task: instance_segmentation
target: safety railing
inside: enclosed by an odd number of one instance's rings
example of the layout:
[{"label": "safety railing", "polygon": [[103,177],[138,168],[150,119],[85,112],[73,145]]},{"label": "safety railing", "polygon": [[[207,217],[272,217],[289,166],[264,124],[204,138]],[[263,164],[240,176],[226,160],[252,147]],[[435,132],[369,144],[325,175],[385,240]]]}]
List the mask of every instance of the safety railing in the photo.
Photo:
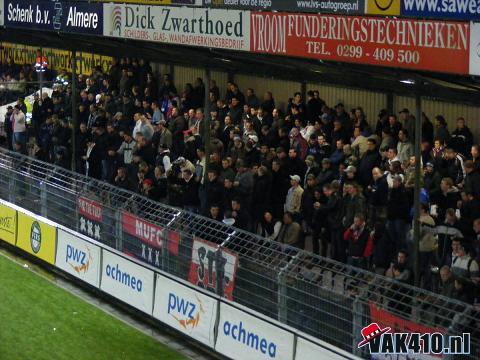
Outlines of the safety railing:
[{"label": "safety railing", "polygon": [[269,240],[210,219],[153,201],[139,195],[58,167],[3,150],[0,153],[0,198],[20,206],[178,277],[215,293],[356,355],[368,357],[367,347],[358,348],[357,344],[363,339],[361,329],[372,322],[392,327],[396,332],[440,332],[446,335],[471,334],[470,355],[462,355],[467,359],[479,359],[480,344],[480,311],[473,306],[417,288],[356,268]]}]

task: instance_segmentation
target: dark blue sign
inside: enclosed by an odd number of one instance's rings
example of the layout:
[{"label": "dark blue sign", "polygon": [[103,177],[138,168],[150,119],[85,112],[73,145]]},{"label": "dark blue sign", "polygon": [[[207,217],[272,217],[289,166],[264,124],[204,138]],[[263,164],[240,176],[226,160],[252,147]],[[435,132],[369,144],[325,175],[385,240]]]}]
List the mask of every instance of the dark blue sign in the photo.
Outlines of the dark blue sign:
[{"label": "dark blue sign", "polygon": [[103,5],[98,3],[94,3],[62,1],[53,1],[9,0],[4,1],[5,19],[5,27],[11,27],[73,33],[103,35]]},{"label": "dark blue sign", "polygon": [[471,20],[480,20],[480,0],[401,0],[401,15],[407,17],[435,18],[444,19]]}]

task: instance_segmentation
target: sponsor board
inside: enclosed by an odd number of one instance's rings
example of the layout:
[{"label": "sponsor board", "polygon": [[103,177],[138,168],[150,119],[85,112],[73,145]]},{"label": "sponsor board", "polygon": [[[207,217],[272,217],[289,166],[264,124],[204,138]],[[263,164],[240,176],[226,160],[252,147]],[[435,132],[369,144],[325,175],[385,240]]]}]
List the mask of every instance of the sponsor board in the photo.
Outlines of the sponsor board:
[{"label": "sponsor board", "polygon": [[152,314],[154,276],[153,272],[122,257],[102,249],[102,257],[101,290],[144,312],[148,314]]},{"label": "sponsor board", "polygon": [[103,207],[101,203],[83,197],[79,197],[77,202],[78,208],[79,220],[78,229],[80,233],[88,236],[93,239],[98,240],[102,240],[103,214]]},{"label": "sponsor board", "polygon": [[294,335],[291,333],[265,321],[259,319],[222,302],[220,305],[220,316],[218,328],[218,332],[215,350],[230,358],[242,360],[245,359],[254,360],[259,359],[268,359],[289,360],[293,358],[294,346]]},{"label": "sponsor board", "polygon": [[131,255],[141,259],[153,266],[157,267],[161,267],[162,257],[162,251],[165,246],[165,239],[167,239],[168,251],[174,255],[178,255],[180,238],[180,234],[173,231],[167,230],[124,211],[122,214],[122,229],[124,237],[123,246],[123,251]]},{"label": "sponsor board", "polygon": [[[2,61],[6,62],[10,57],[17,65],[31,64],[35,63],[37,47],[2,42],[0,53]],[[112,57],[82,52],[77,52],[77,72],[86,75],[90,75],[96,66],[100,66],[106,72],[108,71],[112,60]],[[71,52],[64,50],[43,47],[42,50],[43,55],[47,57],[49,64],[49,68],[53,70],[66,70],[67,72],[71,72],[72,57]]]},{"label": "sponsor board", "polygon": [[401,0],[401,15],[407,17],[439,18],[444,19],[469,20],[480,20],[480,0]]},{"label": "sponsor board", "polygon": [[57,238],[57,249],[55,266],[95,287],[99,287],[100,271],[100,264],[101,248],[61,229],[58,229]]},{"label": "sponsor board", "polygon": [[249,51],[250,47],[249,39],[250,15],[249,11],[180,7],[156,6],[120,4],[104,4],[104,32],[105,36],[173,44]]},{"label": "sponsor board", "polygon": [[366,0],[365,9],[366,14],[378,15],[399,16],[401,6],[399,2],[403,0]]},{"label": "sponsor board", "polygon": [[440,21],[371,17],[354,17],[311,14],[289,14],[265,12],[254,12],[251,19],[251,44],[252,52],[347,62],[421,70],[461,74],[468,74],[470,23]]},{"label": "sponsor board", "polygon": [[25,251],[53,265],[55,264],[56,234],[56,229],[55,227],[26,214],[17,211],[18,221],[17,241],[16,246]]},{"label": "sponsor board", "polygon": [[10,244],[15,245],[16,241],[17,225],[17,211],[7,206],[0,204],[0,239],[5,241]]},{"label": "sponsor board", "polygon": [[192,258],[190,266],[188,281],[195,285],[213,292],[217,292],[218,281],[220,275],[222,282],[223,296],[233,301],[233,292],[235,284],[235,280],[238,263],[238,256],[234,253],[228,250],[222,249],[221,258],[218,258],[217,245],[199,238],[194,238],[192,249]]},{"label": "sponsor board", "polygon": [[480,23],[473,23],[472,21],[470,31],[470,46],[469,69],[469,74],[474,75],[480,76]]},{"label": "sponsor board", "polygon": [[233,9],[260,10],[285,11],[288,12],[303,12],[326,13],[353,15],[364,14],[365,8],[365,0],[203,0],[206,7]]},{"label": "sponsor board", "polygon": [[[295,358],[298,359],[326,359],[333,360],[350,359],[348,358],[354,359],[355,357],[351,354],[344,354],[342,350],[335,348],[328,344],[324,347],[318,345],[301,337],[298,336],[297,339]],[[334,349],[336,351],[330,351],[330,349]]]},{"label": "sponsor board", "polygon": [[157,274],[155,297],[153,316],[163,322],[179,331],[212,348],[214,347],[214,332],[217,309],[217,301],[213,298],[202,294],[167,278]]},{"label": "sponsor board", "polygon": [[55,1],[39,0],[34,1],[28,0],[5,0],[4,6],[5,20],[5,26],[11,27],[73,33],[103,35],[103,8],[102,4],[98,4],[85,2],[74,2],[54,0]]}]

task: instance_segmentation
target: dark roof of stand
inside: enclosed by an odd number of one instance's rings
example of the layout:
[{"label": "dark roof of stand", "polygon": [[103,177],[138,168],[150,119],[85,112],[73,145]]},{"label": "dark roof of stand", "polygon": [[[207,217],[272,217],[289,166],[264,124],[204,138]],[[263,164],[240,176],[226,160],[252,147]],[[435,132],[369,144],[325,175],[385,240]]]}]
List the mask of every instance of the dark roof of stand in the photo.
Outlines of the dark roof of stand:
[{"label": "dark roof of stand", "polygon": [[391,92],[401,95],[414,95],[418,89],[417,85],[422,83],[421,94],[434,99],[459,102],[478,106],[480,102],[480,79],[470,76],[465,76],[412,71],[400,69],[347,63],[331,62],[298,58],[275,56],[206,48],[198,48],[165,44],[71,34],[60,34],[49,32],[2,29],[0,35],[2,41],[22,44],[88,52],[118,57],[135,55],[156,62],[205,67],[232,72],[263,76],[271,76],[279,79],[325,83],[383,92]]}]

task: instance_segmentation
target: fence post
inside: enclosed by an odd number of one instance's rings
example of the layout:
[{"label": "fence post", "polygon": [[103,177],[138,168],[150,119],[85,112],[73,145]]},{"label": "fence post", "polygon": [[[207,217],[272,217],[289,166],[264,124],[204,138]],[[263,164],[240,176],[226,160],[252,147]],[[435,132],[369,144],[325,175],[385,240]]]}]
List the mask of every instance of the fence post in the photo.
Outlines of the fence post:
[{"label": "fence post", "polygon": [[277,304],[278,302],[278,321],[286,324],[288,319],[287,302],[287,293],[286,278],[283,273],[283,268],[279,273],[277,278],[278,290],[277,295],[278,299]]},{"label": "fence post", "polygon": [[48,210],[47,197],[46,182],[44,181],[40,181],[40,207],[41,205],[40,211],[41,215],[46,218],[48,215]]},{"label": "fence post", "polygon": [[12,176],[9,176],[8,197],[9,202],[11,203],[15,203],[16,193],[16,189],[15,184],[16,180],[15,179],[16,177],[13,173]]},{"label": "fence post", "polygon": [[117,209],[115,212],[115,248],[120,251],[123,251],[123,241],[122,220],[122,209]]},{"label": "fence post", "polygon": [[363,319],[366,317],[365,308],[362,303],[357,296],[356,296],[352,306],[352,310],[353,314],[352,319],[352,353],[357,356],[361,356],[362,350],[358,348],[358,343],[362,340],[361,335],[361,330],[364,325]]}]

